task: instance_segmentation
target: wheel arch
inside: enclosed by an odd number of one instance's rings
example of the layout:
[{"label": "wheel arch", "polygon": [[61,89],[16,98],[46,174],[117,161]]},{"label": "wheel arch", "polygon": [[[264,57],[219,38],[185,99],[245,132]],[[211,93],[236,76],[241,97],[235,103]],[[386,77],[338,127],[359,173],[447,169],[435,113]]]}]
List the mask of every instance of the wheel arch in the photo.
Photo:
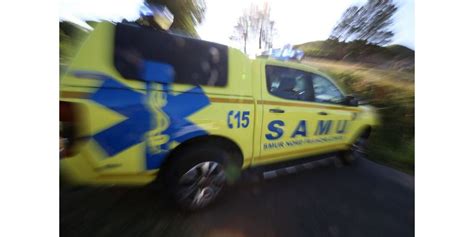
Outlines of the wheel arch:
[{"label": "wheel arch", "polygon": [[241,168],[244,160],[242,150],[237,143],[226,137],[217,135],[202,135],[204,136],[199,136],[191,138],[181,143],[176,147],[166,156],[165,160],[161,166],[159,170],[165,170],[173,161],[173,157],[192,146],[201,145],[207,145],[211,144],[213,146],[220,147],[224,147],[225,150],[230,152],[233,159]]},{"label": "wheel arch", "polygon": [[365,125],[367,126],[362,127],[361,132],[360,131],[359,136],[366,138],[369,138],[371,134],[372,130],[372,127],[369,125]]},{"label": "wheel arch", "polygon": [[363,125],[365,126],[361,126],[351,139],[351,143],[356,139],[359,137],[369,138],[372,132],[372,126],[370,125]]}]

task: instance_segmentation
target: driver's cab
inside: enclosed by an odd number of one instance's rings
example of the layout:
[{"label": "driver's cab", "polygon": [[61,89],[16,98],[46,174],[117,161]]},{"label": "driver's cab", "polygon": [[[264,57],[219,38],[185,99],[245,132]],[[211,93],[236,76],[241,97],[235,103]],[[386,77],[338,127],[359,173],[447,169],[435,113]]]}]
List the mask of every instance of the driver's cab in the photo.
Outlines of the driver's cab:
[{"label": "driver's cab", "polygon": [[304,101],[322,103],[341,104],[344,100],[345,96],[341,89],[336,86],[327,76],[321,73],[307,71],[294,68],[274,65],[267,65],[266,70],[266,76],[269,88],[269,92],[273,95],[282,98],[292,100]]},{"label": "driver's cab", "polygon": [[309,79],[308,74],[302,71],[289,69],[290,68],[280,68],[276,67],[274,68],[269,68],[267,78],[271,78],[270,84],[270,92],[274,95],[278,97],[295,100],[308,101],[314,101],[314,91]]},{"label": "driver's cab", "polygon": [[[264,75],[261,81],[262,94],[260,102],[263,113],[263,124],[269,125],[262,128],[261,147],[259,163],[268,163],[287,158],[288,155],[296,157],[337,149],[343,149],[350,136],[352,126],[348,125],[359,108],[345,104],[345,96],[341,89],[334,84],[329,77],[315,69],[302,64],[269,59],[256,60],[260,63],[260,70]],[[268,147],[277,147],[281,145],[285,147],[285,152]]]}]

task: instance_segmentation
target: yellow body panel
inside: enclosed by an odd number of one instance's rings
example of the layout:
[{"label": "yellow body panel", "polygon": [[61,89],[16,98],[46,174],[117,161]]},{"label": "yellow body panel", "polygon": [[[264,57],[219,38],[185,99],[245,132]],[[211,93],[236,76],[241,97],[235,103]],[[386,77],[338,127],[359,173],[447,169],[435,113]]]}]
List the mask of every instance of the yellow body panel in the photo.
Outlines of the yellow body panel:
[{"label": "yellow body panel", "polygon": [[[365,107],[353,107],[287,100],[270,95],[266,89],[265,64],[277,65],[317,73],[316,69],[300,64],[261,59],[251,60],[239,50],[228,48],[227,53],[227,85],[222,87],[200,86],[173,83],[167,86],[158,83],[123,78],[114,66],[113,59],[115,25],[110,23],[99,23],[85,42],[61,80],[61,101],[77,105],[77,141],[72,149],[73,155],[61,160],[61,174],[69,180],[79,183],[108,184],[145,184],[153,181],[162,163],[168,158],[168,154],[183,142],[197,137],[208,136],[216,136],[225,138],[237,145],[242,154],[244,168],[347,148],[350,143],[364,127],[377,125],[377,120],[372,109]],[[349,122],[344,135],[331,133],[317,137],[313,135],[320,119],[318,115],[322,110],[330,113],[324,119],[335,121],[343,120]],[[277,119],[284,122],[284,133],[279,139],[267,139],[273,134],[268,125]],[[304,119],[308,135],[292,137],[292,133]],[[275,114],[267,112],[272,108],[285,109],[286,114]],[[279,143],[287,144],[281,149],[277,147]]]}]

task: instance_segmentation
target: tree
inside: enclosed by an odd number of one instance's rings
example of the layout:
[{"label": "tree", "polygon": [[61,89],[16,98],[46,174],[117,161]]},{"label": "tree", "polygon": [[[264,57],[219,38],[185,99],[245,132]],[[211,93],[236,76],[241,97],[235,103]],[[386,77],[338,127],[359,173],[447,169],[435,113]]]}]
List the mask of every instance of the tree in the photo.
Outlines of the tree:
[{"label": "tree", "polygon": [[[61,74],[62,74],[72,58],[73,58],[82,42],[89,34],[90,30],[83,27],[74,23],[67,21],[59,21],[60,53],[60,70]],[[96,22],[90,21],[86,21],[87,24],[92,27],[96,24]]]},{"label": "tree", "polygon": [[348,40],[350,36],[356,32],[356,27],[355,25],[357,21],[356,18],[359,11],[359,8],[356,6],[351,6],[344,12],[339,22],[334,28],[329,38],[330,39],[340,41],[344,41]]},{"label": "tree", "polygon": [[394,34],[390,28],[393,22],[393,16],[398,8],[393,2],[392,0],[369,0],[367,3],[359,7],[357,6],[351,6],[345,11],[337,25],[334,28],[329,38],[344,41],[360,40],[371,44],[384,45],[390,43]]},{"label": "tree", "polygon": [[[146,0],[144,1],[150,4],[158,4],[166,6],[174,15],[174,20],[170,30],[175,31],[182,32],[193,37],[199,37],[195,28],[195,26],[203,21],[206,7],[204,1],[205,0]],[[73,23],[64,21],[60,21],[60,71],[62,72],[66,68],[70,61],[77,51],[80,44],[85,37],[89,34],[90,30]],[[86,23],[93,28],[97,22],[87,21]]]},{"label": "tree", "polygon": [[265,43],[266,49],[273,48],[273,39],[277,33],[277,31],[275,28],[275,21],[270,21],[267,26],[268,26],[266,30],[263,32],[265,32],[263,35],[263,42]]},{"label": "tree", "polygon": [[242,16],[239,17],[237,23],[234,27],[234,32],[230,39],[233,40],[239,41],[243,41],[244,45],[244,53],[247,53],[247,45],[249,34],[250,26],[251,22],[250,15],[248,11],[244,11]]},{"label": "tree", "polygon": [[237,23],[234,27],[234,32],[230,39],[238,41],[243,41],[244,47],[244,51],[246,54],[249,39],[254,38],[254,37],[258,38],[258,49],[267,49],[272,47],[273,39],[276,33],[275,25],[275,21],[271,20],[270,15],[270,6],[268,2],[264,2],[264,4],[260,6],[255,4],[251,4],[249,8],[244,9],[243,13],[238,19]]},{"label": "tree", "polygon": [[172,31],[184,32],[189,35],[193,37],[198,37],[198,34],[196,30],[195,26],[201,23],[204,18],[205,11],[206,7],[204,0],[144,0],[150,4],[158,4],[166,6],[171,12],[174,16],[174,20],[172,25],[170,29]]},{"label": "tree", "polygon": [[269,47],[267,43],[270,39],[270,43],[272,36],[268,33],[270,33],[274,26],[274,21],[270,21],[270,6],[268,2],[264,2],[262,6],[252,4],[250,8],[251,16],[251,27],[253,31],[258,37],[258,48],[262,50],[262,43],[265,44],[264,48]]}]

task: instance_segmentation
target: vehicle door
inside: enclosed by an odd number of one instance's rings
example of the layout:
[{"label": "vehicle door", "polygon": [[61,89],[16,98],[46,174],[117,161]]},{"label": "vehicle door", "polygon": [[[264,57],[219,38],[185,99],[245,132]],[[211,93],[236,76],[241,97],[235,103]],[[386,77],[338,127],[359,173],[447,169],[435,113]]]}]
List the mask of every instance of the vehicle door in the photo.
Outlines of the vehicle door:
[{"label": "vehicle door", "polygon": [[255,163],[265,163],[301,157],[326,151],[340,149],[344,147],[345,132],[349,129],[350,111],[344,110],[345,106],[341,104],[344,99],[343,93],[327,78],[319,74],[293,68],[266,64],[265,69],[265,78],[262,82],[262,98],[260,102],[263,106],[263,118],[261,144],[261,155]]},{"label": "vehicle door", "polygon": [[316,139],[320,141],[321,147],[321,151],[336,149],[341,148],[347,141],[351,128],[351,122],[355,117],[356,108],[344,105],[345,96],[340,88],[325,75],[318,73],[311,73],[311,78],[313,86],[315,99],[314,97],[315,106],[318,108],[316,119],[316,132],[313,134]]},{"label": "vehicle door", "polygon": [[260,156],[255,163],[267,163],[299,156],[312,150],[314,146],[307,144],[305,141],[311,133],[311,125],[317,112],[312,106],[314,103],[314,91],[310,74],[304,71],[288,67],[267,64],[263,66],[264,75],[262,82],[262,98],[259,102],[263,107],[263,120],[260,152]]}]

